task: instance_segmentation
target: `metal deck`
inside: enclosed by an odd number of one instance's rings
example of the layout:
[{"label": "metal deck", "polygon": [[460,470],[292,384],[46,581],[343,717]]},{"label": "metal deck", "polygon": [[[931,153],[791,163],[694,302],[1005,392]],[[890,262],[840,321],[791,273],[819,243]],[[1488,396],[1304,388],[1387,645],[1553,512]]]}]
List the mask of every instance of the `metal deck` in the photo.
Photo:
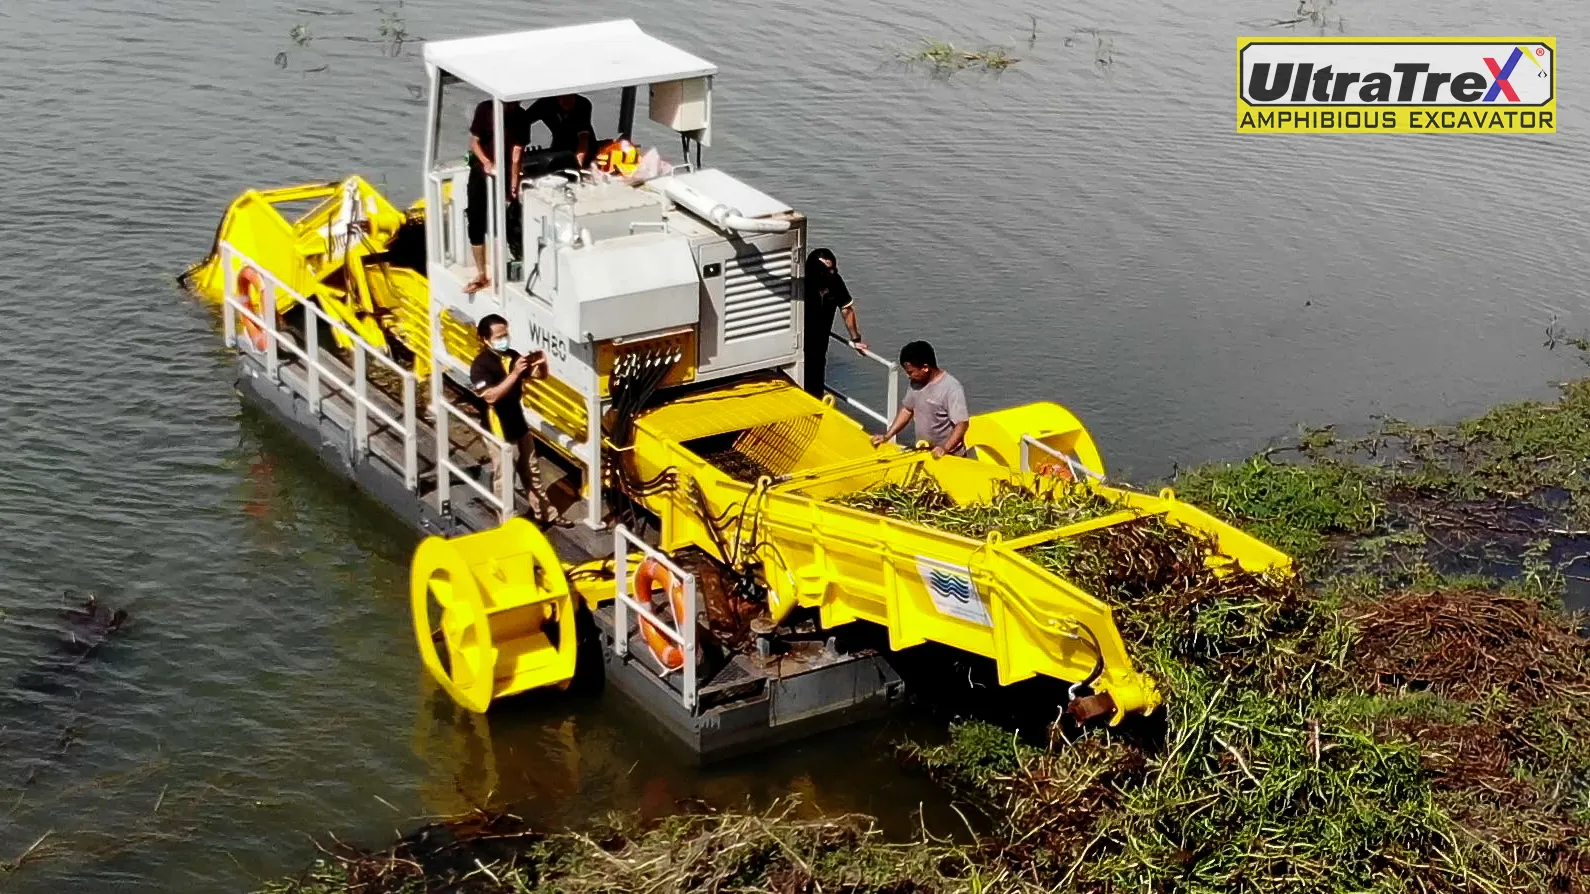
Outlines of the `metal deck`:
[{"label": "metal deck", "polygon": [[[405,487],[403,434],[372,418],[369,423],[368,454],[355,446],[353,402],[335,391],[322,397],[319,414],[312,411],[304,396],[308,387],[302,363],[284,359],[279,366],[280,383],[272,381],[263,363],[244,351],[236,357],[236,387],[243,398],[282,424],[336,472],[349,478],[424,535],[456,536],[497,526],[496,509],[469,491],[455,489],[444,514],[436,499],[437,477],[435,435],[424,425],[416,431],[418,475],[416,491]],[[546,533],[561,555],[574,563],[611,556],[611,539],[580,524],[571,529],[551,528]],[[449,438],[455,463],[472,465],[483,482],[491,476],[485,447],[465,429]],[[565,506],[569,517],[581,520],[582,505],[562,469],[541,458],[542,475],[557,504]],[[372,403],[385,406],[390,415],[400,416],[402,405],[374,386],[367,394]],[[320,363],[350,378],[353,371],[331,351],[320,350]],[[528,511],[528,505],[521,497],[515,508],[521,513]]]},{"label": "metal deck", "polygon": [[[682,674],[662,675],[630,616],[627,654],[616,654],[614,605],[608,603],[592,614],[601,642],[605,681],[644,710],[701,763],[734,757],[881,715],[902,700],[905,685],[880,652],[865,648],[847,652],[843,636],[780,644],[775,655],[737,654],[697,687],[695,709],[685,707]],[[367,412],[367,450],[357,448],[355,400],[322,382],[318,413],[310,407],[307,367],[301,358],[281,357],[273,380],[263,359],[245,350],[237,352],[235,384],[244,401],[283,425],[335,472],[353,481],[424,535],[454,536],[496,527],[498,511],[468,488],[453,487],[444,514],[437,498],[436,435],[430,426],[415,426],[415,488],[405,485],[405,434]],[[613,556],[613,537],[580,524],[570,529],[547,529],[546,534],[565,561],[578,562]],[[451,462],[489,479],[486,444],[466,428],[449,431]],[[561,468],[542,458],[543,474],[556,502],[577,520],[585,505]],[[403,405],[373,376],[364,399],[393,419],[403,419]],[[356,372],[331,350],[318,349],[322,380],[327,370],[351,383]],[[528,509],[521,498],[516,509]]]},{"label": "metal deck", "polygon": [[628,655],[619,656],[614,648],[615,610],[609,603],[593,614],[601,637],[608,682],[637,703],[704,762],[733,757],[882,715],[904,698],[904,683],[881,654],[870,648],[847,652],[842,638],[788,643],[788,652],[768,656],[736,654],[696,690],[700,705],[695,713],[682,710],[683,691],[679,674],[664,675],[637,632],[630,631]]}]

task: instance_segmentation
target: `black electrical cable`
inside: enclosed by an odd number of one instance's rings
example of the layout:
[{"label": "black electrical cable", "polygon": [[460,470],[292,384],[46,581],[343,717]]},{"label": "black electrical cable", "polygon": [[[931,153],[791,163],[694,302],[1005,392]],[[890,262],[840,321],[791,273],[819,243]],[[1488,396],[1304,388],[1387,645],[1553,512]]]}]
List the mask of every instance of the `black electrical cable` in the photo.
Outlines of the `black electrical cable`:
[{"label": "black electrical cable", "polygon": [[716,524],[711,522],[710,508],[706,502],[705,496],[698,483],[692,480],[691,485],[691,496],[697,506],[698,513],[719,552],[720,564],[729,569],[731,574],[735,573],[729,563],[729,554],[727,545],[723,540]]},{"label": "black electrical cable", "polygon": [[610,465],[617,506],[623,520],[631,527],[640,528],[640,499],[677,488],[677,470],[670,467],[651,479],[640,481],[632,474],[624,455],[633,446],[636,418],[680,358],[676,351],[672,356],[657,352],[625,354],[616,364],[610,378],[614,417],[609,429],[609,442],[612,446]]},{"label": "black electrical cable", "polygon": [[[609,441],[617,448],[625,447],[623,431],[633,399],[633,371],[635,363],[632,355],[625,355],[616,363],[610,379],[613,399],[614,420],[609,433]],[[626,491],[626,478],[623,465],[623,454],[619,449],[610,452],[609,466],[612,471],[612,486],[615,493],[615,503],[622,520],[628,527],[638,527],[638,512],[633,499]]]},{"label": "black electrical cable", "polygon": [[1096,656],[1095,665],[1088,678],[1076,685],[1078,689],[1091,689],[1093,685],[1103,674],[1105,667],[1105,663],[1102,646],[1089,627],[1081,624],[1081,629],[1090,642]]},{"label": "black electrical cable", "polygon": [[[648,403],[681,356],[675,353],[670,356],[650,354],[645,357],[643,370],[632,379],[626,377],[623,388],[622,403],[615,402],[615,422],[612,440],[615,447],[623,449],[633,445],[635,418]],[[677,487],[677,470],[671,467],[645,481],[636,481],[620,458],[616,465],[621,474],[623,487],[634,495],[647,496],[669,491]]]}]

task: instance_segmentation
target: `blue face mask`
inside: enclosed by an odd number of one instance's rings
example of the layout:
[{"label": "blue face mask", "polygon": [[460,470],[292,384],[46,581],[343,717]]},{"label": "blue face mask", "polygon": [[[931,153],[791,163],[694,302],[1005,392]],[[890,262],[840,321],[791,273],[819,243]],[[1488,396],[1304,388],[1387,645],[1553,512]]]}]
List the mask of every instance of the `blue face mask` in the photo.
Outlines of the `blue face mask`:
[{"label": "blue face mask", "polygon": [[490,344],[493,349],[498,353],[502,353],[508,350],[510,342],[507,337],[492,340]]}]

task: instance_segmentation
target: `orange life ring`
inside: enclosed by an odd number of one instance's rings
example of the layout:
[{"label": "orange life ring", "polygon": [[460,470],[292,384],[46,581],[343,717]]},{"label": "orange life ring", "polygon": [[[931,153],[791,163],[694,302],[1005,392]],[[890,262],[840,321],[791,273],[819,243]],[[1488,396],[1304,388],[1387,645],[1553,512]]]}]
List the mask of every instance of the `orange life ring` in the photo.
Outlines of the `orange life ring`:
[{"label": "orange life ring", "polygon": [[[634,599],[658,615],[653,598],[657,587],[666,589],[675,625],[681,627],[686,621],[685,588],[666,567],[654,559],[649,558],[642,562],[635,574],[633,588]],[[683,666],[685,657],[679,645],[643,617],[639,622],[641,634],[657,661],[667,670],[675,670]]]},{"label": "orange life ring", "polygon": [[[244,266],[238,275],[236,291],[241,295],[246,295],[249,310],[258,318],[264,319],[263,299],[264,291],[264,281],[259,272],[250,266]],[[243,317],[243,328],[255,350],[262,352],[268,348],[268,337],[261,327],[248,318]]]},{"label": "orange life ring", "polygon": [[1038,474],[1056,477],[1066,481],[1075,481],[1075,478],[1068,464],[1060,463],[1046,464],[1038,466],[1036,470]]}]

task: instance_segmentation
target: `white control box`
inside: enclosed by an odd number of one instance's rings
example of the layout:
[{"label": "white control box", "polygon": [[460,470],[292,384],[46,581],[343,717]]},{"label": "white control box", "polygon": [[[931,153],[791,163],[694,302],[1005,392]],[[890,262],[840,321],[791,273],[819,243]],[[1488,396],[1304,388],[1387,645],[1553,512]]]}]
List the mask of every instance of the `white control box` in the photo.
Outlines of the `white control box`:
[{"label": "white control box", "polygon": [[709,120],[708,79],[703,77],[650,84],[649,91],[648,114],[652,121],[679,132],[691,132],[707,129]]}]

